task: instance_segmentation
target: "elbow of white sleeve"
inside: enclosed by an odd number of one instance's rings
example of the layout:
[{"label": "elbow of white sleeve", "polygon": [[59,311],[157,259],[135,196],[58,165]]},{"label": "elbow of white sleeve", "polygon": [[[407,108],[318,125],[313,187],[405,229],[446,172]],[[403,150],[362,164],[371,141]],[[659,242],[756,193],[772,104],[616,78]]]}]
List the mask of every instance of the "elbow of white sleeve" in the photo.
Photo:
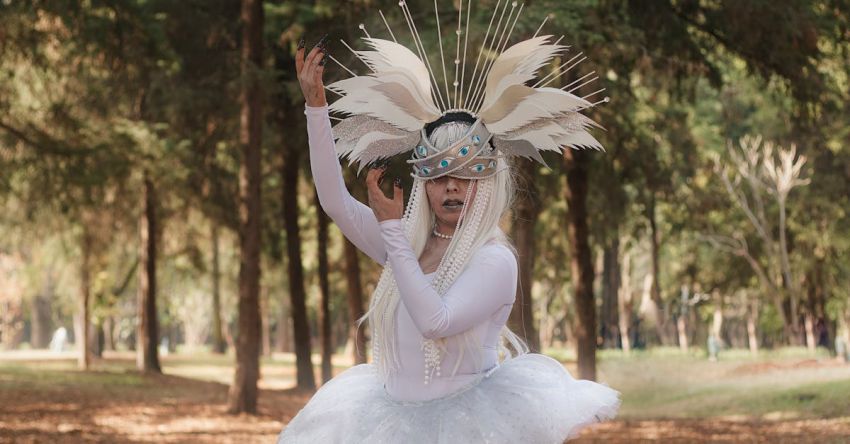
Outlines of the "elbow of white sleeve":
[{"label": "elbow of white sleeve", "polygon": [[325,198],[323,200],[321,194],[319,194],[319,205],[326,215],[333,220],[337,220],[337,218],[341,216],[341,212],[336,208],[332,205],[328,205]]},{"label": "elbow of white sleeve", "polygon": [[431,328],[433,329],[428,329],[420,332],[425,339],[433,340],[436,340],[441,338],[445,336],[441,334],[441,330]]},{"label": "elbow of white sleeve", "polygon": [[445,326],[449,323],[445,319],[445,315],[439,317],[440,321],[434,321],[430,322],[423,326],[420,326],[419,330],[422,336],[427,339],[434,340],[440,339],[446,336],[444,333],[446,330]]},{"label": "elbow of white sleeve", "polygon": [[318,192],[318,196],[319,204],[321,208],[329,218],[335,221],[341,220],[343,218],[347,217],[347,212],[344,203],[340,202],[339,204],[334,203],[333,198],[326,195],[322,192]]}]

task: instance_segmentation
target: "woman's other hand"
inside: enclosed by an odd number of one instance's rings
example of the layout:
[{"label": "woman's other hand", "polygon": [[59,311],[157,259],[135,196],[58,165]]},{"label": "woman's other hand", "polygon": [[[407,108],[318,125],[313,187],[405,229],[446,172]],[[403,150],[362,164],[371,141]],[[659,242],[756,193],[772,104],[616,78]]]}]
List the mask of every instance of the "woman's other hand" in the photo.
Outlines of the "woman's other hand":
[{"label": "woman's other hand", "polygon": [[327,52],[325,35],[309,53],[305,59],[305,41],[302,39],[299,43],[296,55],[296,69],[299,82],[306,101],[306,104],[311,107],[321,107],[327,105],[324,86],[322,77],[324,70],[326,52]]},{"label": "woman's other hand", "polygon": [[368,202],[376,217],[379,222],[392,219],[401,219],[404,211],[403,192],[400,179],[394,179],[393,195],[392,199],[388,198],[380,187],[380,184],[386,171],[386,167],[370,169],[367,175],[366,181],[368,193]]}]

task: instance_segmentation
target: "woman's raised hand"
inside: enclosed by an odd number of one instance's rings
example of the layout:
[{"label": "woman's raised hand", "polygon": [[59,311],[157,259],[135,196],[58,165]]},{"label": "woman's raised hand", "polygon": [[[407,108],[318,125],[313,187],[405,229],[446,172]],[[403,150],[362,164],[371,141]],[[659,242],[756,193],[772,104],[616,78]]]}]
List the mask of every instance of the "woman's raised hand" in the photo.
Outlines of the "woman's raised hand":
[{"label": "woman's raised hand", "polygon": [[303,39],[299,42],[298,49],[296,56],[296,69],[299,82],[306,101],[307,105],[313,107],[321,107],[327,104],[322,76],[324,71],[326,47],[326,40],[327,36],[324,36],[310,52],[305,59],[305,42]]},{"label": "woman's raised hand", "polygon": [[401,219],[404,211],[403,192],[400,179],[394,179],[393,198],[388,198],[380,187],[380,185],[386,172],[386,166],[377,168],[370,169],[367,175],[366,181],[368,193],[368,202],[376,217],[379,222],[391,219]]}]

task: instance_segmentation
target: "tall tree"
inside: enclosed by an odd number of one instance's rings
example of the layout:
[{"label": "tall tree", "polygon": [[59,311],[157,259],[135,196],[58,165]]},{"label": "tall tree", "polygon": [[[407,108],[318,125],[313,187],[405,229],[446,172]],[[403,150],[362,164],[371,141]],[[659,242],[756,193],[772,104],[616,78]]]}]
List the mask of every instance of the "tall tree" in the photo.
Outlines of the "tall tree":
[{"label": "tall tree", "polygon": [[367,359],[365,328],[359,328],[357,321],[365,315],[364,302],[364,293],[361,281],[361,269],[359,259],[359,253],[357,247],[346,238],[344,244],[345,269],[347,288],[347,297],[349,317],[349,340],[353,345],[353,361],[358,364],[366,363]]},{"label": "tall tree", "polygon": [[314,199],[317,212],[317,221],[318,275],[320,291],[320,305],[319,316],[322,358],[321,366],[322,378],[323,383],[329,381],[332,377],[332,355],[333,347],[331,323],[329,270],[328,255],[327,251],[329,246],[328,231],[329,219],[319,203],[318,191]]},{"label": "tall tree", "polygon": [[537,165],[534,161],[527,159],[518,160],[518,177],[521,191],[517,197],[517,202],[514,206],[515,215],[512,227],[512,236],[518,253],[518,271],[517,298],[509,318],[509,323],[513,331],[525,340],[532,351],[540,351],[540,340],[534,317],[532,286],[534,278],[535,253],[535,229],[540,210],[540,200],[535,182]]},{"label": "tall tree", "polygon": [[577,346],[578,374],[581,379],[596,380],[596,307],[593,288],[595,273],[589,236],[587,205],[588,190],[589,160],[587,152],[568,149],[564,151],[564,166],[567,184],[565,191],[565,196],[568,207],[567,224],[567,235],[569,239],[571,259],[571,274],[573,278],[573,288],[578,320],[574,328]]},{"label": "tall tree", "polygon": [[139,274],[137,336],[137,367],[139,371],[161,373],[158,352],[157,289],[157,240],[158,228],[157,209],[158,201],[155,186],[150,175],[146,170],[143,179],[142,208],[140,223],[140,257],[141,269]]},{"label": "tall tree", "polygon": [[296,361],[296,379],[298,388],[311,390],[316,388],[315,378],[311,359],[312,351],[310,327],[306,305],[306,295],[301,243],[301,232],[298,219],[300,214],[298,185],[301,172],[305,139],[301,136],[302,132],[293,135],[293,122],[303,114],[299,108],[303,102],[301,97],[296,98],[286,93],[290,84],[296,81],[294,73],[295,60],[290,48],[281,46],[285,43],[292,43],[287,39],[281,38],[281,44],[275,48],[274,60],[281,92],[277,100],[276,121],[282,133],[280,154],[281,160],[280,174],[281,182],[281,217],[284,223],[289,294],[290,300],[289,306],[293,327],[293,333]]},{"label": "tall tree", "polygon": [[263,11],[262,0],[242,0],[240,17],[242,26],[241,70],[242,76],[240,99],[241,106],[240,129],[241,162],[239,173],[239,223],[240,253],[239,288],[239,327],[236,351],[236,369],[233,382],[229,390],[228,409],[229,413],[257,413],[257,383],[259,378],[260,326],[259,297],[261,237],[261,175],[262,111],[262,94],[259,75],[262,66],[263,24]]},{"label": "tall tree", "polygon": [[227,345],[223,334],[221,312],[221,277],[219,227],[217,221],[212,221],[211,233],[212,255],[212,268],[211,272],[212,286],[212,308],[213,310],[212,317],[213,353],[222,354],[226,351]]},{"label": "tall tree", "polygon": [[[365,328],[358,327],[358,322],[365,314],[364,302],[365,298],[361,278],[360,253],[356,246],[345,238],[344,243],[345,271],[347,288],[347,297],[349,317],[349,340],[353,345],[353,361],[357,364],[367,363],[366,337]],[[362,182],[354,180],[349,180],[352,195],[356,198],[362,197],[364,193]]]},{"label": "tall tree", "polygon": [[88,370],[91,359],[89,327],[90,321],[92,274],[91,268],[93,243],[94,243],[90,229],[84,222],[80,239],[81,259],[79,266],[80,278],[80,286],[78,298],[78,305],[77,318],[75,323],[76,337],[76,341],[79,345],[78,366],[81,370]]},{"label": "tall tree", "polygon": [[296,360],[296,373],[297,387],[305,389],[315,389],[315,381],[311,359],[312,352],[310,330],[307,315],[301,247],[300,230],[298,223],[298,182],[302,147],[289,142],[283,147],[284,159],[282,171],[283,195],[283,213],[286,235],[291,314],[293,322]]}]

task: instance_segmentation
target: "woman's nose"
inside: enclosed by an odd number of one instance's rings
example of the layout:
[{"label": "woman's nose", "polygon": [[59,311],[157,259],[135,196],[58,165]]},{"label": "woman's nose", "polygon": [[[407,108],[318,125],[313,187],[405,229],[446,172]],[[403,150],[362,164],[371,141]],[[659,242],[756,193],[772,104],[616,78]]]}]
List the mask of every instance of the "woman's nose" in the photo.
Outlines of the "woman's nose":
[{"label": "woman's nose", "polygon": [[458,182],[455,178],[449,177],[446,183],[446,191],[449,192],[454,191],[458,191],[459,187],[458,186]]}]

